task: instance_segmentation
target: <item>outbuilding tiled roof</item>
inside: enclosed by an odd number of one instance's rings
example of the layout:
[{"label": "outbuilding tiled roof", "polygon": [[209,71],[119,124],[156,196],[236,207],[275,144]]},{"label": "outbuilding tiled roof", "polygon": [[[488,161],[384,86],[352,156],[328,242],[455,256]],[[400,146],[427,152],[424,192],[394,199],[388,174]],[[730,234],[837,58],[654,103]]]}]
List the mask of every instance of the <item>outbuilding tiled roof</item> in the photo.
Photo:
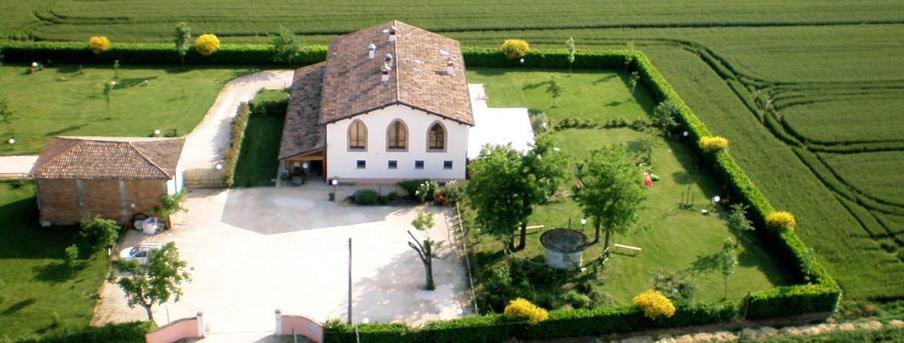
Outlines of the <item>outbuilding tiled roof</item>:
[{"label": "outbuilding tiled roof", "polygon": [[[469,125],[474,125],[464,70],[464,63],[459,43],[455,40],[397,21],[387,23],[338,37],[329,46],[323,82],[320,123],[325,124],[396,104],[402,104]],[[382,71],[386,54],[392,54],[392,65],[387,83],[382,81]],[[390,42],[383,30],[395,29],[396,41]],[[376,46],[375,59],[368,59],[368,47],[371,43]],[[453,65],[454,71],[451,75],[445,72],[448,61]]]},{"label": "outbuilding tiled roof", "polygon": [[32,169],[32,175],[39,179],[93,179],[97,180],[108,179],[144,180],[154,179],[169,180],[174,176],[184,142],[184,138],[127,138],[105,137],[52,137]]},{"label": "outbuilding tiled roof", "polygon": [[319,123],[321,98],[323,83],[323,78],[326,62],[321,62],[295,71],[293,84],[286,115],[279,154],[279,160],[325,148],[325,126]]}]

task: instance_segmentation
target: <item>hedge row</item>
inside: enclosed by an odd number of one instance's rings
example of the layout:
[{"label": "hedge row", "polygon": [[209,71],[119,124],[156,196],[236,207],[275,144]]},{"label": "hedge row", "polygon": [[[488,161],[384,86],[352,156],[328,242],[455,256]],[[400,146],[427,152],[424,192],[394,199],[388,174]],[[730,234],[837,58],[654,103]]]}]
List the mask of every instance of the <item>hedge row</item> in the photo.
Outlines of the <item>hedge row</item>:
[{"label": "hedge row", "polygon": [[587,336],[630,332],[650,329],[699,325],[729,321],[736,316],[735,306],[729,302],[709,304],[700,304],[678,307],[676,313],[672,318],[653,321],[646,318],[642,311],[632,306],[598,308],[598,309],[564,310],[550,311],[548,320],[535,324],[509,321],[499,314],[466,317],[452,320],[431,322],[422,327],[410,327],[402,323],[381,324],[362,324],[357,327],[357,335],[355,326],[334,322],[326,324],[324,341],[333,342],[356,342],[356,338],[366,342],[404,343],[411,342],[501,342],[516,338],[524,340],[534,340],[569,337]]},{"label": "hedge row", "polygon": [[234,174],[248,122],[251,114],[248,103],[242,102],[239,106],[237,115],[233,120],[231,131],[230,142],[225,153],[224,162],[224,169],[223,182],[225,187],[231,187],[234,183]]},{"label": "hedge row", "polygon": [[288,92],[280,90],[261,90],[249,103],[249,108],[252,115],[258,116],[262,115],[267,116],[278,116],[282,117],[286,114],[288,103]]},{"label": "hedge row", "polygon": [[[841,295],[838,285],[794,232],[789,230],[780,231],[764,229],[757,231],[767,246],[771,246],[779,258],[799,266],[798,275],[806,284],[783,287],[754,293],[747,297],[744,302],[748,318],[763,318],[785,316],[817,312],[834,312]],[[707,154],[697,151],[708,159],[718,177],[728,184],[731,192],[749,206],[751,219],[760,227],[765,228],[765,217],[775,209],[726,150],[711,154]],[[679,121],[688,132],[692,142],[711,134],[706,126],[680,97],[644,54],[638,52],[633,55],[633,66],[640,75],[642,83],[652,92],[655,99],[662,101],[669,100],[679,108]]]},{"label": "hedge row", "polygon": [[[71,342],[94,343],[119,342],[126,343],[132,342],[137,343],[142,343],[146,341],[145,335],[156,326],[153,322],[146,321],[142,322],[133,322],[114,324],[107,324],[103,326],[97,327],[88,326],[82,329],[77,330],[51,336],[39,337],[23,337],[19,339],[14,339],[13,342],[24,343],[62,343]],[[1,336],[0,341],[5,340]]]},{"label": "hedge row", "polygon": [[[26,42],[12,41],[0,43],[0,47],[5,61],[21,63],[43,62],[82,64],[110,64],[117,60],[127,64],[138,65],[177,65],[182,63],[172,44],[156,43],[114,43],[109,50],[96,55],[87,49],[87,43],[73,42]],[[267,45],[235,44],[223,44],[217,52],[210,56],[203,56],[191,49],[186,57],[184,63],[192,65],[244,65],[277,66],[286,65],[274,61],[272,52]],[[626,51],[612,50],[585,50],[577,52],[573,67],[581,69],[623,68]],[[522,65],[521,60],[506,60],[499,49],[489,48],[464,48],[463,55],[466,65],[470,67],[509,67]],[[530,50],[524,58],[523,65],[535,68],[569,68],[567,53],[564,49]],[[327,47],[319,45],[304,46],[291,65],[309,65],[325,60]]]}]

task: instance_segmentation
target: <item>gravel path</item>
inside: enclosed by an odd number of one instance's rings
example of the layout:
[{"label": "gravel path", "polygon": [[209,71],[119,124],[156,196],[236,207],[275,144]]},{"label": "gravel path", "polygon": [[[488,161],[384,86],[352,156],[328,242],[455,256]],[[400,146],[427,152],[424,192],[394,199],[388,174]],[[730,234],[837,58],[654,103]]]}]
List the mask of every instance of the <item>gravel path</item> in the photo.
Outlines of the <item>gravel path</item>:
[{"label": "gravel path", "polygon": [[181,157],[184,168],[188,169],[197,168],[208,168],[222,161],[230,139],[231,123],[241,102],[250,101],[260,89],[282,89],[291,85],[293,74],[293,70],[269,70],[242,76],[228,82],[220,92],[215,102],[197,127],[187,136]]}]

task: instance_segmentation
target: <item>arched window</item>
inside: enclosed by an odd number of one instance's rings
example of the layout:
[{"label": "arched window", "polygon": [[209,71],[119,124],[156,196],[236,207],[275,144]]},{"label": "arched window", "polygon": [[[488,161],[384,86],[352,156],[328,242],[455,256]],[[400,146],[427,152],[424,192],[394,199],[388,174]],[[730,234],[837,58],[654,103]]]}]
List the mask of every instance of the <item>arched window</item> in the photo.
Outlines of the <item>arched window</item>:
[{"label": "arched window", "polygon": [[430,127],[428,134],[428,150],[436,151],[440,151],[445,149],[446,137],[445,129],[441,123],[437,122]]},{"label": "arched window", "polygon": [[367,143],[367,128],[361,120],[356,120],[352,122],[349,128],[348,140],[349,142],[349,149],[354,150],[365,150]]},{"label": "arched window", "polygon": [[388,128],[387,137],[387,148],[391,150],[403,150],[407,149],[408,131],[406,126],[402,121],[397,119],[391,123]]}]

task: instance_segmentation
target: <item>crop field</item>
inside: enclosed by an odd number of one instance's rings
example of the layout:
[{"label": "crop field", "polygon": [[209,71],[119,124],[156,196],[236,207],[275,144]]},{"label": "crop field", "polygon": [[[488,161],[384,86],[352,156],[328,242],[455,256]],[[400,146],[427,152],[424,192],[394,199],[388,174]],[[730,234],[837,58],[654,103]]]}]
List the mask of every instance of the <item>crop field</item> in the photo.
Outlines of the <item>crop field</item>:
[{"label": "crop field", "polygon": [[575,37],[579,49],[625,48],[629,41],[648,55],[685,100],[715,133],[729,137],[733,156],[776,207],[792,211],[798,216],[800,236],[820,257],[845,290],[845,297],[870,300],[904,300],[904,183],[900,177],[904,162],[904,38],[904,2],[895,0],[859,2],[824,0],[785,0],[737,1],[699,0],[587,1],[421,1],[407,0],[362,2],[349,0],[327,2],[266,0],[248,2],[235,0],[157,1],[114,0],[110,1],[36,0],[0,2],[0,38],[85,41],[89,35],[104,34],[116,41],[169,41],[175,21],[188,21],[196,32],[217,32],[225,42],[266,42],[266,33],[274,33],[284,25],[310,44],[322,44],[335,35],[395,18],[454,37],[467,46],[496,47],[504,38],[524,38],[534,47],[562,48],[564,39]]}]

